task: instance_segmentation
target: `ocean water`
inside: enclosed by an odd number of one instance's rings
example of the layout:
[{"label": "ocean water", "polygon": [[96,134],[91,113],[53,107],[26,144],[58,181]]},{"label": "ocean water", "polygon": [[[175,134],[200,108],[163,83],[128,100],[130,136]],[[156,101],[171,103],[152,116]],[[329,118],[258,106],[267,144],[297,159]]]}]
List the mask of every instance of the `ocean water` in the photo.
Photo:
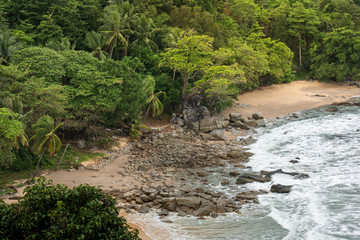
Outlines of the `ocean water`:
[{"label": "ocean water", "polygon": [[[230,196],[246,189],[259,190],[257,189],[269,190],[272,184],[293,185],[292,191],[288,194],[271,193],[259,196],[260,204],[244,206],[241,214],[230,214],[213,219],[200,220],[193,217],[178,217],[173,215],[168,218],[174,223],[165,223],[154,214],[132,216],[132,220],[141,226],[154,239],[283,239],[290,240],[303,239],[314,240],[349,239],[360,239],[360,109],[356,107],[341,107],[339,112],[331,113],[325,112],[323,108],[304,112],[299,119],[293,120],[276,121],[257,135],[257,142],[249,147],[254,154],[248,164],[254,171],[283,169],[284,171],[304,173],[308,174],[311,178],[300,180],[288,175],[280,174],[273,175],[271,183],[253,183],[242,186],[234,186],[234,179],[232,183],[233,187],[222,187],[219,180],[224,177],[216,173],[209,179],[211,183],[208,188],[223,191]],[[289,161],[299,157],[299,163],[294,164]]]}]

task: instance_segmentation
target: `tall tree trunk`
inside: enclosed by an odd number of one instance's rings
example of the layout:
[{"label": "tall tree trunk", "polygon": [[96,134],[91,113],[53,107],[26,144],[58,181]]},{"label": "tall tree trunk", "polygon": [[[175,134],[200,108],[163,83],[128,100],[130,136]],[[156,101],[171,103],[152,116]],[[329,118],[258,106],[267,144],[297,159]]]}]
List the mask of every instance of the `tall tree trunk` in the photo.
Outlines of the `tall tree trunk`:
[{"label": "tall tree trunk", "polygon": [[126,35],[126,41],[127,43],[124,50],[124,56],[127,56],[128,55],[128,51],[129,37],[130,36]]},{"label": "tall tree trunk", "polygon": [[70,144],[67,144],[65,149],[64,150],[63,154],[62,154],[61,158],[58,163],[56,167],[56,171],[57,171],[61,163],[67,149],[69,145]]},{"label": "tall tree trunk", "polygon": [[186,93],[188,82],[188,73],[186,72],[184,76],[184,80],[182,92],[182,101],[186,100],[185,99]]},{"label": "tall tree trunk", "polygon": [[114,44],[112,43],[110,47],[109,55],[109,59],[112,59],[113,50],[114,48]]},{"label": "tall tree trunk", "polygon": [[42,152],[36,166],[36,168],[33,174],[34,178],[36,175],[38,170],[39,164],[43,156],[43,152]]},{"label": "tall tree trunk", "polygon": [[302,65],[302,55],[301,40],[301,36],[300,34],[299,41],[299,67],[303,66]]}]

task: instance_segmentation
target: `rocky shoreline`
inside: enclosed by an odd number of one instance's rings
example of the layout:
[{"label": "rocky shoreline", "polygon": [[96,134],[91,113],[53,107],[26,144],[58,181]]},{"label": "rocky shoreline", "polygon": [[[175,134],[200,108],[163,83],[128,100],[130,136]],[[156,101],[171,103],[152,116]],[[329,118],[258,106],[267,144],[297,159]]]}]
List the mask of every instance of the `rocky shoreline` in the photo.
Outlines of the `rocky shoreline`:
[{"label": "rocky shoreline", "polygon": [[[287,193],[291,191],[291,186],[286,185],[274,184],[266,191],[262,190],[252,191],[240,191],[230,198],[221,191],[213,191],[208,188],[208,178],[216,171],[208,169],[220,169],[225,166],[232,166],[233,171],[219,170],[222,177],[218,179],[218,185],[231,187],[230,184],[241,185],[253,182],[270,182],[273,174],[286,174],[298,179],[304,179],[310,177],[305,173],[286,172],[281,169],[269,172],[263,171],[256,173],[244,165],[253,154],[248,152],[246,146],[255,142],[251,134],[256,133],[257,128],[266,126],[266,122],[260,113],[254,113],[252,118],[246,119],[240,113],[231,113],[228,118],[221,116],[213,117],[207,114],[201,118],[189,117],[189,110],[185,110],[183,117],[175,116],[172,122],[174,123],[173,130],[164,133],[158,129],[153,129],[139,142],[133,144],[129,150],[130,160],[119,174],[124,176],[135,174],[142,183],[143,186],[127,191],[112,190],[108,192],[118,200],[117,206],[128,213],[147,213],[155,210],[162,219],[173,212],[180,216],[192,216],[203,218],[208,216],[216,217],[220,214],[235,212],[241,214],[241,209],[244,204],[259,204],[258,195],[265,194],[269,191],[279,193]],[[359,102],[353,101],[348,101],[328,106],[324,111],[333,112],[337,111],[336,106],[360,106]],[[300,116],[293,113],[286,118],[296,118]],[[290,161],[294,164],[298,163],[300,159],[296,158]],[[201,183],[194,186],[190,183],[196,182]],[[227,139],[229,135],[235,137]],[[243,137],[237,137],[238,133]]]}]

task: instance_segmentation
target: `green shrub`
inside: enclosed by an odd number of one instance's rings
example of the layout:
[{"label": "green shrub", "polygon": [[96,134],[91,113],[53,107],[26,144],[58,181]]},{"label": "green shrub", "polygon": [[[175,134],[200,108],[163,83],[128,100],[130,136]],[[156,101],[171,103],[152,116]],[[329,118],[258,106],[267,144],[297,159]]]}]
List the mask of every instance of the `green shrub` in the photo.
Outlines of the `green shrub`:
[{"label": "green shrub", "polygon": [[37,179],[35,185],[25,189],[26,194],[17,204],[8,205],[0,202],[0,239],[34,239],[38,240],[47,239],[114,239],[139,239],[137,230],[130,229],[124,218],[118,216],[119,213],[115,207],[115,200],[110,196],[103,193],[98,187],[94,187],[87,185],[81,185],[71,190],[63,185],[52,186],[50,182],[43,179]]}]

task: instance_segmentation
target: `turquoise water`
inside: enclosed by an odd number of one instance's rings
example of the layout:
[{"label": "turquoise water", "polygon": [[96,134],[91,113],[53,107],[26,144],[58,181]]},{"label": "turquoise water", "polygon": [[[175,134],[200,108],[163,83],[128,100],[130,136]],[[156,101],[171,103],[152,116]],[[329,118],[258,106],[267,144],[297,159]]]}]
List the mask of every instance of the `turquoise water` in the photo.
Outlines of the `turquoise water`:
[{"label": "turquoise water", "polygon": [[[282,184],[295,186],[289,194],[282,194],[270,193],[259,197],[260,204],[244,207],[241,214],[230,214],[213,219],[201,220],[192,217],[184,218],[173,216],[168,218],[174,222],[170,224],[162,222],[156,215],[141,216],[143,220],[137,220],[138,224],[143,226],[152,238],[157,239],[293,239],[325,240],[332,239],[360,239],[360,109],[356,107],[346,107],[335,113],[327,113],[322,109],[305,112],[300,119],[276,122],[258,134],[256,143],[252,145],[250,150],[254,155],[248,164],[253,171],[282,169],[286,171],[305,173],[310,175],[309,179],[299,180],[287,175],[279,174],[274,175],[271,183],[252,183],[244,186],[248,189],[260,189],[269,190],[271,184]],[[212,184],[208,187],[214,189],[220,189],[230,196],[243,189],[239,186],[222,187],[219,183],[220,176],[215,174],[210,180]],[[288,162],[296,157],[300,158],[299,163],[293,164]]]}]

